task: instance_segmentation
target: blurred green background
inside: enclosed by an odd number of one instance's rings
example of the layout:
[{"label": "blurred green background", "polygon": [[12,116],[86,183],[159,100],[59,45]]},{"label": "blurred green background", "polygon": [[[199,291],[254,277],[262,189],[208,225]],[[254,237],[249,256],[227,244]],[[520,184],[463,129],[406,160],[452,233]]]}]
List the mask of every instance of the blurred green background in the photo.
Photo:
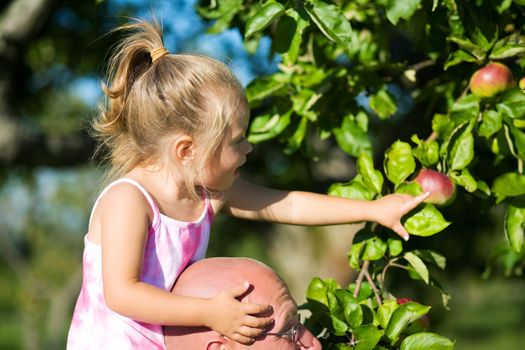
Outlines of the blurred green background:
[{"label": "blurred green background", "polygon": [[[208,25],[194,12],[194,0],[155,1],[123,0],[94,1],[24,0],[7,0],[0,3],[0,349],[63,349],[73,306],[80,287],[82,244],[91,206],[100,188],[100,170],[92,159],[93,143],[87,135],[84,127],[97,111],[100,94],[99,83],[104,75],[104,61],[117,36],[105,34],[128,17],[150,17],[154,12],[164,23],[166,47],[172,52],[190,51],[209,54],[228,63],[245,86],[255,77],[273,72],[279,59],[269,52],[269,40],[262,40],[256,50],[249,53],[243,46],[241,34],[230,29],[219,35],[206,35]],[[452,296],[450,312],[437,306],[430,312],[431,328],[456,341],[456,349],[521,349],[525,341],[525,282],[523,277],[504,277],[504,269],[493,271],[488,280],[482,277],[490,251],[502,240],[500,207],[479,216],[483,209],[474,201],[470,203],[456,203],[445,210],[445,216],[455,223],[442,234],[430,238],[431,246],[448,258],[448,267],[441,279],[444,287]],[[306,286],[313,276],[332,277],[344,284],[352,280],[354,273],[347,265],[346,252],[357,225],[307,228],[240,221],[219,215],[214,224],[209,256],[249,256],[265,262],[278,271],[289,284],[293,294],[299,303],[304,302]],[[245,176],[258,183],[283,188],[325,192],[332,182],[346,180],[354,175],[354,162],[331,143],[318,143],[309,154],[284,155],[278,145],[268,142],[256,146],[245,168]],[[421,288],[420,281],[407,281],[393,273],[389,281],[400,294],[430,305],[440,305],[439,294]],[[420,242],[415,236],[408,244],[417,247]]]}]

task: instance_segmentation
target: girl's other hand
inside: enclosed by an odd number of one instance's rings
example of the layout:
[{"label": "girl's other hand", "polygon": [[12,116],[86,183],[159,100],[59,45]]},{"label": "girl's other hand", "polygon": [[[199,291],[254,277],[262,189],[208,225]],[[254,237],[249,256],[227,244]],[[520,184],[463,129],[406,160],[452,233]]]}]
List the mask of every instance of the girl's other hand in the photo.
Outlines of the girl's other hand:
[{"label": "girl's other hand", "polygon": [[266,313],[270,314],[273,308],[269,305],[253,304],[240,302],[237,298],[248,292],[250,285],[247,281],[241,286],[235,287],[219,294],[211,299],[210,307],[206,324],[210,328],[231,339],[240,343],[248,345],[254,342],[254,338],[259,337],[274,320],[270,317],[257,316],[255,315]]},{"label": "girl's other hand", "polygon": [[401,218],[425,200],[430,195],[430,191],[417,196],[413,196],[406,194],[391,194],[380,198],[375,201],[377,205],[376,217],[375,221],[382,225],[391,229],[404,239],[405,241],[409,239],[409,235],[408,233],[401,223]]}]

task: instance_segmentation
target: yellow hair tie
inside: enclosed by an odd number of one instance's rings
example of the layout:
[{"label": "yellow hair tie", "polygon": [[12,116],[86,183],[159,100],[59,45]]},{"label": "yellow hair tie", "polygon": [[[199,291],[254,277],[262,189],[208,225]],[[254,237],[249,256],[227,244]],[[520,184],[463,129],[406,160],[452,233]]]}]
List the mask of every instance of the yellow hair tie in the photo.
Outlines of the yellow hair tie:
[{"label": "yellow hair tie", "polygon": [[150,52],[150,57],[151,55],[152,62],[154,62],[160,58],[164,56],[169,54],[168,50],[164,47],[158,47]]}]

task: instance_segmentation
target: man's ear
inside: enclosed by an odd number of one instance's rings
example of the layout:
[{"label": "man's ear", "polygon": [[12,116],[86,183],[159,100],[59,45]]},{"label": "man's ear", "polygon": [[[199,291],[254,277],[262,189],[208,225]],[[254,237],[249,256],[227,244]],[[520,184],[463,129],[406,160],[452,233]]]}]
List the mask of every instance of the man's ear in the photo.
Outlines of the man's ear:
[{"label": "man's ear", "polygon": [[187,135],[178,136],[175,140],[172,145],[172,151],[174,152],[174,156],[182,163],[192,160],[194,156],[194,149],[195,149],[192,136]]},{"label": "man's ear", "polygon": [[227,342],[225,338],[221,336],[216,336],[209,340],[206,344],[206,350],[227,350],[226,344]]}]

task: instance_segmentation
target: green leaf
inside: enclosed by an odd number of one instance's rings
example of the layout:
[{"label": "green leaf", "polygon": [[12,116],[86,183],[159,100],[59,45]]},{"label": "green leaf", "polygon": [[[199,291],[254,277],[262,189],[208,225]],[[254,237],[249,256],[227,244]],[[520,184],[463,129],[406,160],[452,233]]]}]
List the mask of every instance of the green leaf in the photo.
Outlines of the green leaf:
[{"label": "green leaf", "polygon": [[476,24],[473,29],[471,34],[472,38],[476,44],[480,46],[484,51],[489,51],[495,44],[499,34],[499,31],[497,25],[490,21],[487,21],[482,23]]},{"label": "green leaf", "polygon": [[362,260],[368,260],[373,261],[381,259],[386,254],[387,244],[378,237],[372,237],[366,241],[364,252],[362,256]]},{"label": "green leaf", "polygon": [[359,126],[359,124],[350,117],[344,117],[340,128],[334,128],[333,131],[336,141],[343,151],[352,156],[356,157],[363,153],[372,153],[372,145],[368,133]]},{"label": "green leaf", "polygon": [[[481,180],[476,180],[478,192],[485,196],[489,196],[491,195],[491,191],[489,185],[488,187],[487,183]],[[482,197],[483,199],[483,196]]]},{"label": "green leaf", "polygon": [[[463,169],[468,166],[474,157],[474,138],[472,132],[472,126],[468,126],[455,140],[451,139],[451,148],[448,154],[448,164],[451,171],[455,170],[459,170]],[[470,125],[474,125],[471,121]]]},{"label": "green leaf", "polygon": [[403,246],[402,241],[398,239],[388,238],[387,240],[387,244],[390,255],[394,257],[400,254],[403,250]]},{"label": "green leaf", "polygon": [[336,295],[338,291],[346,292],[342,290],[335,290],[333,291],[327,291],[327,295],[328,305],[330,313],[330,318],[332,322],[332,330],[331,328],[332,333],[338,336],[343,336],[348,329],[348,325],[346,323],[344,319],[344,307],[339,301]]},{"label": "green leaf", "polygon": [[441,231],[450,225],[450,222],[447,222],[443,217],[440,211],[431,204],[425,204],[423,208],[412,215],[405,221],[404,226],[409,234],[419,236],[430,236],[435,234]]},{"label": "green leaf", "polygon": [[501,97],[501,102],[496,105],[497,110],[504,116],[512,119],[516,119],[525,118],[525,95],[518,87],[508,90],[503,93]]},{"label": "green leaf", "polygon": [[388,300],[385,300],[382,305],[379,306],[376,316],[379,324],[383,329],[386,329],[391,317],[393,313],[399,306],[396,299],[392,299]]},{"label": "green leaf", "polygon": [[250,103],[251,107],[255,107],[256,103],[261,101],[269,96],[274,95],[281,89],[286,86],[287,81],[287,77],[281,74],[273,74],[275,75],[262,77],[257,78],[250,82],[246,89],[246,94],[247,98]]},{"label": "green leaf", "polygon": [[384,165],[385,173],[387,177],[394,185],[398,185],[414,172],[416,166],[412,152],[411,146],[407,143],[398,140],[391,145],[389,149],[385,152]]},{"label": "green leaf", "polygon": [[523,248],[524,238],[525,210],[525,202],[523,201],[514,200],[507,205],[504,223],[505,223],[505,233],[511,247],[515,252],[520,253]]},{"label": "green leaf", "polygon": [[369,99],[369,104],[371,109],[382,119],[386,119],[394,115],[397,111],[397,107],[395,103],[389,93],[384,89],[380,89],[376,94],[372,94]]},{"label": "green leaf", "polygon": [[351,43],[352,37],[352,29],[350,23],[341,11],[340,7],[317,0],[306,0],[306,4],[305,8],[313,22],[314,22],[323,34],[329,39],[343,46],[347,46]]},{"label": "green leaf", "polygon": [[419,140],[416,134],[411,137],[412,141],[417,144],[417,147],[412,150],[413,154],[421,163],[425,167],[430,168],[439,161],[439,146],[438,142],[434,140],[424,141]]},{"label": "green leaf", "polygon": [[525,52],[525,47],[523,41],[517,33],[514,33],[510,35],[501,39],[495,44],[489,57],[493,60],[500,60],[520,55]]},{"label": "green leaf", "polygon": [[462,18],[459,12],[458,6],[455,0],[442,0],[443,5],[447,8],[447,12],[448,22],[450,28],[453,35],[462,36],[465,30],[463,25]]},{"label": "green leaf", "polygon": [[371,200],[375,198],[376,193],[365,185],[360,175],[356,175],[350,182],[346,183],[335,183],[330,186],[328,190],[328,194],[334,196],[353,199],[362,200]]},{"label": "green leaf", "polygon": [[355,329],[353,333],[357,340],[357,343],[353,350],[372,350],[380,340],[382,336],[382,332],[377,329],[374,325],[364,325]]},{"label": "green leaf", "polygon": [[293,35],[289,43],[282,39],[280,39],[282,34],[279,34],[283,31],[292,31],[292,29],[286,27],[291,27],[288,19],[283,24],[279,23],[276,34],[276,45],[280,48],[275,50],[278,52],[282,52],[283,63],[288,66],[295,64],[296,61],[299,54],[303,33],[306,28],[310,25],[308,20],[296,11],[292,9],[288,9],[286,18],[291,18],[295,21],[295,28],[293,31]]},{"label": "green leaf", "polygon": [[387,17],[392,24],[396,25],[401,17],[402,18],[407,20],[411,18],[414,14],[422,0],[405,0],[401,1],[395,0],[388,0],[386,8]]},{"label": "green leaf", "polygon": [[198,6],[197,9],[198,13],[205,18],[212,19],[218,19],[222,17],[226,17],[233,18],[232,13],[234,14],[239,11],[242,5],[243,0],[220,0],[211,2],[209,7]]},{"label": "green leaf", "polygon": [[423,261],[416,255],[414,253],[410,252],[405,252],[404,257],[415,270],[424,281],[428,284],[429,282],[429,273],[427,268]]},{"label": "green leaf", "polygon": [[416,196],[423,193],[423,190],[420,185],[416,182],[412,182],[408,183],[404,183],[400,185],[396,188],[395,193],[409,194],[413,196]]},{"label": "green leaf", "polygon": [[513,143],[514,147],[517,151],[517,155],[521,160],[525,160],[525,133],[520,130],[516,127],[514,125],[511,121],[505,122],[508,127],[513,137]]},{"label": "green leaf", "polygon": [[298,115],[307,117],[313,122],[317,121],[317,112],[312,111],[312,107],[323,95],[306,88],[305,88],[300,91],[291,97],[293,104],[293,109]]},{"label": "green leaf", "polygon": [[465,168],[461,170],[461,173],[456,172],[452,172],[451,171],[450,176],[455,183],[465,188],[468,192],[472,192],[476,191],[478,187],[477,182],[471,174],[469,170]]},{"label": "green leaf", "polygon": [[494,60],[500,60],[516,56],[521,54],[525,52],[525,46],[518,44],[509,44],[509,45],[493,50],[489,57]]},{"label": "green leaf", "polygon": [[449,116],[452,121],[457,125],[461,124],[468,121],[475,120],[478,116],[480,109],[480,103],[479,98],[472,94],[470,94],[461,98],[456,102],[452,106],[449,112]]},{"label": "green leaf", "polygon": [[363,152],[357,159],[357,169],[358,173],[362,176],[364,182],[368,187],[372,189],[377,193],[381,193],[382,188],[384,179],[380,171],[374,169],[373,161],[370,155]]},{"label": "green leaf", "polygon": [[199,6],[197,8],[198,13],[203,17],[209,19],[215,19],[215,23],[206,31],[210,34],[215,34],[220,33],[226,29],[236,14],[242,9],[243,1],[241,0],[221,0],[211,2],[209,7],[205,7]]},{"label": "green leaf", "polygon": [[361,325],[363,321],[363,312],[361,306],[356,298],[352,295],[350,291],[342,289],[338,289],[331,292],[328,292],[329,308],[333,316],[334,316],[353,329]]},{"label": "green leaf", "polygon": [[453,131],[455,127],[454,123],[451,121],[448,115],[436,113],[433,118],[432,121],[432,130],[436,133],[442,138],[446,138]]},{"label": "green leaf", "polygon": [[463,62],[480,62],[480,60],[475,57],[471,54],[465,50],[459,49],[459,50],[452,52],[448,57],[444,65],[444,70],[446,70],[451,67],[459,64]]},{"label": "green leaf", "polygon": [[354,269],[359,269],[360,265],[361,253],[365,245],[365,242],[357,242],[359,243],[354,242],[351,246],[349,251],[347,255],[349,264],[350,267]]},{"label": "green leaf", "polygon": [[497,177],[494,181],[492,187],[492,192],[497,196],[497,204],[507,197],[512,197],[519,196],[525,194],[525,176],[520,174],[514,173],[507,173]]},{"label": "green leaf", "polygon": [[332,279],[328,279],[324,280],[318,277],[314,277],[311,281],[307,289],[307,294],[306,292],[307,299],[311,300],[316,301],[328,307],[328,301],[327,292],[330,290],[334,290],[340,288],[338,282]]},{"label": "green leaf", "polygon": [[444,270],[446,266],[446,258],[442,255],[432,250],[414,250],[412,252],[423,260],[428,262]]},{"label": "green leaf", "polygon": [[307,117],[303,116],[300,121],[298,126],[294,133],[287,140],[287,146],[283,153],[288,155],[293,153],[298,150],[302,143],[305,137],[307,131],[308,121]]},{"label": "green leaf", "polygon": [[386,329],[385,334],[393,345],[397,340],[402,331],[406,328],[408,324],[418,319],[427,314],[430,309],[430,306],[426,306],[415,302],[409,302],[399,306],[393,313]]},{"label": "green leaf", "polygon": [[[373,295],[373,291],[369,283],[365,281],[363,281],[357,298],[359,302],[361,302],[368,299],[369,298]],[[347,288],[352,294],[352,296],[354,292],[356,287],[356,283],[351,283]]]},{"label": "green leaf", "polygon": [[263,30],[273,21],[280,17],[284,12],[284,6],[278,2],[270,1],[263,5],[258,9],[254,15],[249,17],[246,24],[245,37],[246,39],[259,32]]},{"label": "green leaf", "polygon": [[283,115],[280,115],[274,107],[274,115],[264,114],[266,115],[257,116],[253,121],[250,127],[250,133],[248,137],[248,141],[252,143],[258,143],[275,137],[282,133],[287,127],[291,121],[291,115],[292,111],[290,110]]},{"label": "green leaf", "polygon": [[467,39],[463,37],[460,37],[453,35],[450,36],[446,39],[452,42],[453,42],[459,46],[459,48],[460,48],[474,56],[477,60],[484,60],[485,56],[486,56],[486,52],[483,48]]},{"label": "green leaf", "polygon": [[454,349],[454,343],[446,337],[434,333],[428,332],[422,332],[420,333],[412,334],[405,338],[401,344],[400,350],[450,350]]},{"label": "green leaf", "polygon": [[484,137],[488,139],[489,138],[500,130],[502,126],[502,118],[500,113],[494,110],[487,110],[482,113],[482,121],[477,131],[478,135]]}]

